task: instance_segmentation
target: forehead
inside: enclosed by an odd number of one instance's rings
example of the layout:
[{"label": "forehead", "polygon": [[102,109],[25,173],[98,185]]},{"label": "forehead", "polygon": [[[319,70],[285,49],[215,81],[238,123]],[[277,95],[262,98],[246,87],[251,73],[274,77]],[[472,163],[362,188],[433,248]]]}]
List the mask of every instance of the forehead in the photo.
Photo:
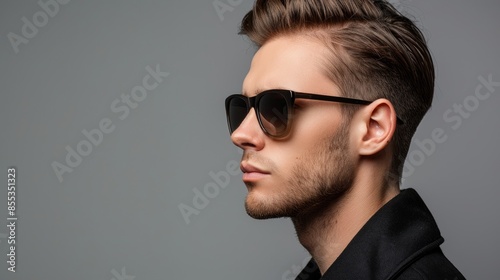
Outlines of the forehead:
[{"label": "forehead", "polygon": [[303,36],[283,36],[275,38],[267,42],[255,53],[248,73],[244,80],[242,90],[244,95],[252,96],[257,94],[262,91],[269,89],[288,89],[298,91],[318,92],[319,88],[329,87],[331,92],[332,83],[325,74],[324,68],[327,50],[319,41]]}]

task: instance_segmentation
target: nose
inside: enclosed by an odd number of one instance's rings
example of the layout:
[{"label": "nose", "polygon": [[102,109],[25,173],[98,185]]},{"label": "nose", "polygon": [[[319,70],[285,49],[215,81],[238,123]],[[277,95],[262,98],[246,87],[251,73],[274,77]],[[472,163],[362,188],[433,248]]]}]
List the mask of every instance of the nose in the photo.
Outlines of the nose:
[{"label": "nose", "polygon": [[265,143],[264,139],[266,137],[259,124],[257,118],[254,108],[252,108],[249,112],[238,128],[231,134],[231,139],[234,144],[244,150],[250,149],[259,150],[263,149]]}]

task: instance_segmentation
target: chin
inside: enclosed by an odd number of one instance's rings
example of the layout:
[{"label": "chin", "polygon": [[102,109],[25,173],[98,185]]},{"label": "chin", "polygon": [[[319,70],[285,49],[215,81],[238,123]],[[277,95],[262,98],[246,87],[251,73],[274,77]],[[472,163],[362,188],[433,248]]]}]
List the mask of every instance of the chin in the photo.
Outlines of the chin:
[{"label": "chin", "polygon": [[261,220],[266,219],[276,218],[289,217],[293,216],[290,209],[298,209],[291,205],[287,205],[282,196],[274,197],[270,194],[265,194],[249,186],[249,192],[247,195],[245,202],[245,208],[248,215],[253,218]]}]

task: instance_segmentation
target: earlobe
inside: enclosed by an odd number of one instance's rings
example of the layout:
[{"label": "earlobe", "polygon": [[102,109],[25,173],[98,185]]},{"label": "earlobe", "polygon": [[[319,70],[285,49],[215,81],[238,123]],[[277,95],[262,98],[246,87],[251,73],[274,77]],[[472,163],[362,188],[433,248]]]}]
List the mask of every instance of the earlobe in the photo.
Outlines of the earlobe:
[{"label": "earlobe", "polygon": [[364,117],[366,127],[362,136],[359,151],[360,155],[374,155],[388,146],[394,134],[396,126],[396,114],[391,102],[386,99],[378,99],[366,107],[363,111],[365,118]]}]

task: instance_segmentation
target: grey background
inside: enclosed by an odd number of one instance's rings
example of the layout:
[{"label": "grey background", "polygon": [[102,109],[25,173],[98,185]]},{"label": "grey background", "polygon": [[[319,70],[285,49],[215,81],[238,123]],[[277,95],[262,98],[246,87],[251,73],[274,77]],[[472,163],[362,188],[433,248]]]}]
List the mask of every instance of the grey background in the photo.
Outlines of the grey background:
[{"label": "grey background", "polygon": [[[230,183],[186,224],[178,207],[181,203],[193,206],[194,188],[200,190],[213,181],[208,172],[224,171],[228,162],[239,160],[240,154],[228,138],[222,101],[227,95],[239,91],[254,51],[248,41],[236,34],[239,22],[252,5],[252,1],[221,1],[234,5],[220,17],[211,1],[74,1],[59,6],[59,12],[15,53],[7,35],[11,32],[21,35],[22,17],[30,19],[42,8],[34,1],[1,1],[0,6],[0,77],[1,84],[0,125],[0,250],[0,279],[54,279],[95,280],[215,279],[289,279],[308,255],[297,241],[290,221],[286,219],[259,221],[248,218],[242,206],[246,190],[239,174],[230,178]],[[466,1],[393,1],[397,7],[417,20],[428,40],[436,63],[437,79],[434,104],[414,138],[429,138],[433,129],[442,128],[448,137],[405,181],[403,186],[417,189],[435,215],[445,240],[443,250],[468,279],[498,279],[500,220],[498,171],[500,166],[499,131],[500,87],[455,129],[442,118],[444,113],[474,94],[480,76],[500,81],[499,2],[494,0]],[[65,162],[67,144],[73,148],[85,138],[81,131],[98,128],[102,118],[109,118],[115,127],[71,173],[65,173],[60,183],[51,166],[52,161]],[[11,166],[18,168],[17,273],[7,272],[6,216],[7,170]],[[148,65],[157,66],[171,74],[122,120],[109,108],[113,101],[142,83]]]}]

